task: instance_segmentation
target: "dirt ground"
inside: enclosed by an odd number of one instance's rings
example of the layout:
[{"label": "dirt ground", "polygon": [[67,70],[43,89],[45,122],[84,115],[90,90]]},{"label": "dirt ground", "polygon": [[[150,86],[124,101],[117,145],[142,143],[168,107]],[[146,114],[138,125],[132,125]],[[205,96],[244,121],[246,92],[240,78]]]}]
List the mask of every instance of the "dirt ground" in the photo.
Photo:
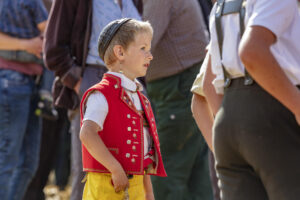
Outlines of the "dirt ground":
[{"label": "dirt ground", "polygon": [[71,190],[70,181],[69,179],[69,183],[66,187],[65,190],[61,190],[60,192],[59,188],[53,183],[55,183],[54,179],[54,172],[51,172],[49,176],[49,178],[48,183],[44,189],[45,197],[46,200],[69,200],[70,198]]},{"label": "dirt ground", "polygon": [[71,188],[72,187],[68,186],[67,187],[65,190],[61,191],[60,191],[58,187],[54,185],[48,185],[44,188],[44,192],[46,196],[46,200],[69,200],[71,192]]}]

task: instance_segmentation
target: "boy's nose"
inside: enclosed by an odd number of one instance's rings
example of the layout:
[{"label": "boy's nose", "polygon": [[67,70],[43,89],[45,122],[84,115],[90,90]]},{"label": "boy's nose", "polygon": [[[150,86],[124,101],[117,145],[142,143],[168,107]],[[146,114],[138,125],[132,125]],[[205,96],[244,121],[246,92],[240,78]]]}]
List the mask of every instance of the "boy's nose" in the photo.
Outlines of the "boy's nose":
[{"label": "boy's nose", "polygon": [[153,56],[151,52],[149,50],[148,55],[148,59],[151,60],[153,59]]}]

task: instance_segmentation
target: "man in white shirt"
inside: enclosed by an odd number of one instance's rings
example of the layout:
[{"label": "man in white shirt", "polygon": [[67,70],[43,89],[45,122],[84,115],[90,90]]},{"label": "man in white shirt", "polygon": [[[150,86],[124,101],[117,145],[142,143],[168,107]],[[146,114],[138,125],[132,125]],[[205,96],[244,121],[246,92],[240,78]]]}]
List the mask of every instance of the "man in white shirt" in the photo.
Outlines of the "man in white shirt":
[{"label": "man in white shirt", "polygon": [[[240,17],[238,13],[225,15],[221,17],[223,45],[219,48],[220,35],[217,31],[215,14],[219,9],[220,4],[214,6],[210,21],[211,39],[209,49],[208,69],[204,78],[204,93],[213,111],[218,109],[214,124],[212,144],[217,162],[216,166],[220,181],[221,195],[222,200],[264,200],[268,199],[277,200],[283,199],[287,200],[298,199],[300,195],[300,159],[299,155],[300,151],[300,92],[298,88],[300,84],[300,18],[296,0],[288,0],[284,1],[276,0],[271,1],[265,0],[247,0],[246,5],[245,24],[245,31],[240,40]],[[224,95],[221,107],[210,100],[216,95],[216,93]],[[245,81],[245,69],[253,79],[253,83]],[[224,84],[226,79],[231,80],[225,88]],[[209,89],[212,80],[215,90]]]}]

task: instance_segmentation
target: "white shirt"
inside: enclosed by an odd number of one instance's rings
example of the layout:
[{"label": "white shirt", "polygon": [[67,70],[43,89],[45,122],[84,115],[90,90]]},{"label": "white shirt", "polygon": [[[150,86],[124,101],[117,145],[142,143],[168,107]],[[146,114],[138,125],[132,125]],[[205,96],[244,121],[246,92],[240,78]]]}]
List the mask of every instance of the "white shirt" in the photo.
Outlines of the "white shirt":
[{"label": "white shirt", "polygon": [[191,92],[195,93],[201,96],[205,96],[203,91],[204,77],[205,73],[207,69],[207,65],[209,58],[209,54],[206,54],[206,56],[201,67],[199,72],[196,77],[196,79],[195,79],[191,89]]},{"label": "white shirt", "polygon": [[[262,26],[270,30],[276,35],[277,39],[276,43],[271,46],[271,51],[290,81],[295,85],[300,85],[300,19],[297,2],[296,0],[247,0],[245,20],[245,28],[253,26]],[[244,76],[244,67],[238,56],[238,50],[240,39],[239,14],[230,14],[222,17],[222,26],[224,38],[226,38],[223,43],[223,58],[221,62],[220,57],[216,29],[215,26],[215,16],[216,4],[215,4],[210,17],[210,26],[211,40],[209,46],[209,54],[211,55],[212,69],[213,73],[217,76],[213,83],[217,93],[223,93],[224,79],[221,64],[222,63],[231,76],[235,78]]]},{"label": "white shirt", "polygon": [[[101,92],[97,91],[96,91],[89,96],[86,105],[86,109],[84,115],[83,121],[88,120],[90,120],[96,123],[100,126],[101,130],[103,129],[103,125],[109,109],[107,101],[105,97]],[[142,106],[139,98],[137,93],[135,92],[137,89],[137,83],[131,80],[124,75],[120,73],[112,72],[108,72],[108,74],[111,74],[116,76],[120,78],[121,80],[121,85],[125,90],[128,95],[138,111],[142,110]],[[152,141],[150,137],[149,130],[147,127],[143,127],[144,141],[144,156],[148,153],[151,142]],[[140,90],[142,90],[142,86],[138,88],[140,88]]]}]

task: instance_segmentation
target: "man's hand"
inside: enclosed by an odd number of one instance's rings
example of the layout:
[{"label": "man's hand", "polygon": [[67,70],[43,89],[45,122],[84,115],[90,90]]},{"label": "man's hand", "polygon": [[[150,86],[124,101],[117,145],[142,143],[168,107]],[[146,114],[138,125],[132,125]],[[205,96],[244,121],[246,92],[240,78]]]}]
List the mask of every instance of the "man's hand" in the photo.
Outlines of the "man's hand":
[{"label": "man's hand", "polygon": [[41,58],[42,48],[43,38],[42,36],[38,36],[33,38],[28,39],[13,37],[2,32],[0,32],[0,49],[3,50],[20,50],[27,51],[27,52],[36,56],[39,58]]},{"label": "man's hand", "polygon": [[126,189],[127,188],[129,188],[129,181],[123,169],[121,168],[113,172],[112,173],[112,183],[114,187],[115,191],[116,192],[118,193],[119,192]]},{"label": "man's hand", "polygon": [[41,36],[39,36],[37,37],[25,40],[24,41],[24,50],[27,51],[27,52],[32,54],[39,58],[41,58],[43,40]]}]

